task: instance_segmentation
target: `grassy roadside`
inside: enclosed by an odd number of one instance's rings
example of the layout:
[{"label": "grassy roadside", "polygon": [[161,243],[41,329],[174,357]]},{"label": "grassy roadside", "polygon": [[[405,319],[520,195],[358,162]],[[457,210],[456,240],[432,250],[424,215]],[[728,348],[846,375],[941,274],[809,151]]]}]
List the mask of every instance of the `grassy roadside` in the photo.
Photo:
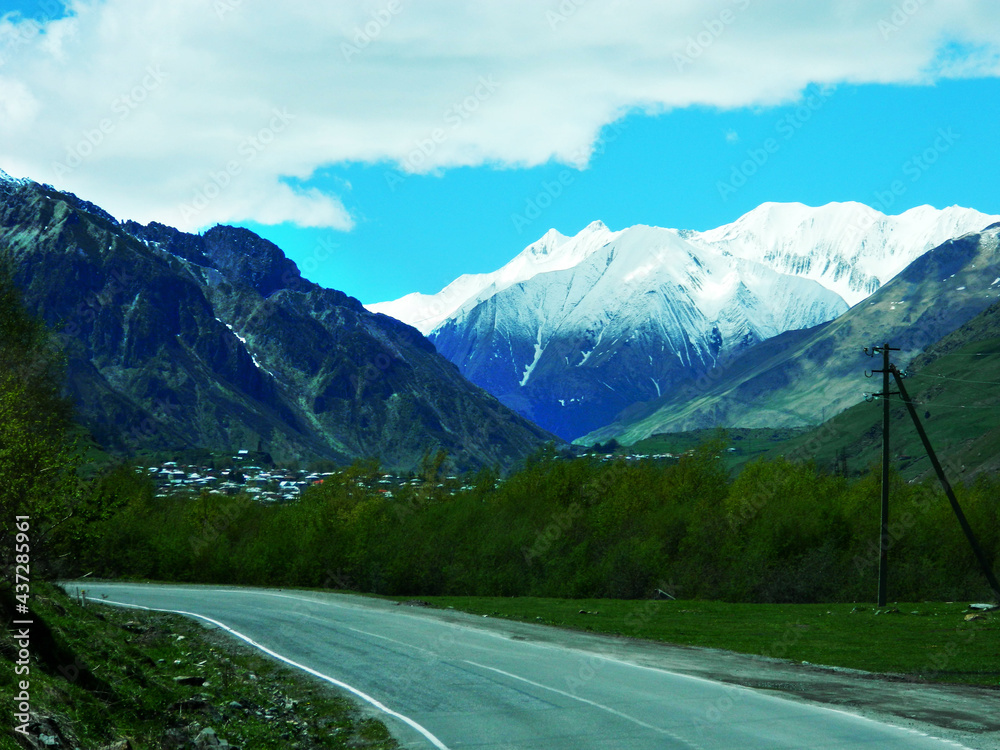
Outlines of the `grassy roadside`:
[{"label": "grassy roadside", "polygon": [[470,613],[595,632],[789,659],[795,661],[905,676],[915,680],[1000,687],[1000,611],[976,613],[963,603],[895,603],[880,612],[869,605],[839,604],[734,604],[710,601],[567,600],[534,598],[421,597],[435,608],[452,608]]},{"label": "grassy roadside", "polygon": [[[210,630],[185,617],[91,604],[85,608],[51,585],[33,585],[30,691],[34,745],[7,728],[0,735],[0,748],[78,748],[116,750],[213,746],[213,734],[222,748],[294,748],[300,750],[346,748],[385,750],[398,747],[382,723],[361,717],[353,704],[334,691],[291,669],[270,660],[218,630]],[[0,687],[3,724],[10,727],[15,683],[14,662],[17,652],[9,626],[0,637]]]}]

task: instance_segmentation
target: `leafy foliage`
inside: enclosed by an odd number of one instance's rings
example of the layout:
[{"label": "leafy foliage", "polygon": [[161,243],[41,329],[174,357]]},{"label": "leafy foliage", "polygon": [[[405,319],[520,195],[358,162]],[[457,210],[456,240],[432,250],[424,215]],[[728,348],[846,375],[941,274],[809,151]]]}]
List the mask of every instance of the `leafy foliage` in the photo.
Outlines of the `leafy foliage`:
[{"label": "leafy foliage", "polygon": [[[101,575],[232,583],[325,587],[401,595],[448,595],[646,598],[659,589],[688,598],[770,602],[851,601],[874,599],[878,556],[879,472],[852,479],[824,473],[811,464],[757,460],[732,480],[721,466],[719,442],[706,444],[674,464],[581,458],[569,460],[542,451],[502,484],[489,471],[457,480],[405,484],[390,499],[376,489],[377,465],[360,463],[309,489],[298,503],[266,507],[243,496],[164,499],[154,503],[140,495],[99,528],[91,562]],[[931,486],[911,484],[893,476],[892,596],[907,600],[988,596],[988,589],[942,494]],[[1000,550],[1000,480],[984,477],[960,491],[960,501],[994,561]]]},{"label": "leafy foliage", "polygon": [[28,516],[32,527],[33,559],[37,565],[52,558],[53,532],[76,517],[79,506],[71,403],[62,396],[63,358],[42,321],[28,314],[21,303],[21,293],[13,281],[10,261],[0,257],[0,489],[0,512],[4,520],[0,540],[5,549],[9,549],[14,515]]}]

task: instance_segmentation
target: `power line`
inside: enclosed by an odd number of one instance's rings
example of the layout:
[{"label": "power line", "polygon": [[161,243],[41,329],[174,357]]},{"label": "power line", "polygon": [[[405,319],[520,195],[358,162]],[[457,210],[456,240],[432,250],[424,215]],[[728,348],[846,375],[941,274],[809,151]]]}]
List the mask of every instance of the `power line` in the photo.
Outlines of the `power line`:
[{"label": "power line", "polygon": [[993,573],[992,566],[981,547],[959,504],[931,445],[903,383],[903,378],[896,365],[888,364],[889,368],[896,381],[902,400],[906,405],[929,459],[948,498],[954,512],[970,544],[984,574],[998,602],[1000,602],[1000,584]]},{"label": "power line", "polygon": [[930,354],[935,359],[945,357],[978,357],[997,356],[999,353],[945,353],[936,355]]},{"label": "power line", "polygon": [[[929,401],[909,399],[908,402],[917,405],[932,406],[938,408],[966,409],[975,410],[981,410],[988,411],[1000,409],[1000,404],[989,406],[958,405],[944,404],[940,404],[935,401]],[[873,402],[879,398],[882,394],[874,394],[865,392],[864,396],[866,402]]]},{"label": "power line", "polygon": [[889,535],[889,473],[890,451],[889,437],[890,421],[890,397],[893,393],[890,389],[890,375],[892,366],[890,361],[891,351],[901,351],[896,347],[891,347],[887,341],[881,346],[873,346],[870,352],[867,346],[864,350],[867,355],[873,357],[877,353],[882,353],[883,369],[866,372],[866,376],[870,377],[877,372],[882,373],[882,392],[876,395],[883,397],[882,470],[881,493],[881,518],[880,551],[878,585],[878,607],[884,607],[887,601],[887,583]]},{"label": "power line", "polygon": [[[961,405],[939,404],[933,401],[911,400],[907,402],[917,405],[932,406],[936,408],[966,409],[973,410],[995,410],[1000,409],[1000,404],[992,406],[977,406]],[[907,404],[906,400],[900,400]]]},{"label": "power line", "polygon": [[907,372],[903,374],[906,377],[914,377],[931,379],[978,384],[1000,386],[1000,382],[996,381],[982,381],[949,377],[949,376],[929,374],[924,374]]}]

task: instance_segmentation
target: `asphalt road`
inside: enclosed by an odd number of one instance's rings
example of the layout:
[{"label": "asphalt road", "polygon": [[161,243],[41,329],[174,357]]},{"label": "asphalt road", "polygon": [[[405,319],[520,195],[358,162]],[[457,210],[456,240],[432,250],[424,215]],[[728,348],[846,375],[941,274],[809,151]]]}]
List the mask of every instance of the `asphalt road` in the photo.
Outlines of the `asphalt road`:
[{"label": "asphalt road", "polygon": [[[386,601],[316,592],[218,587],[80,582],[63,585],[72,594],[82,587],[92,600],[174,611],[201,618],[208,626],[223,627],[271,654],[353,693],[380,716],[404,747],[507,750],[671,749],[714,750],[870,748],[920,750],[964,747],[957,742],[774,693],[651,666],[650,650],[675,648],[639,642],[632,648],[627,641],[394,604]],[[686,649],[685,658],[698,660],[698,650]]]}]

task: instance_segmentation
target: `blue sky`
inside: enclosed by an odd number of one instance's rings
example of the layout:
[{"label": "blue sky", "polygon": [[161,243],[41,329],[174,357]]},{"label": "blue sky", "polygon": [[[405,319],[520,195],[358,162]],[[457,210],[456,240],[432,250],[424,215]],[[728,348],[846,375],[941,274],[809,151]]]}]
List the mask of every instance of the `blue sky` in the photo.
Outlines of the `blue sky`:
[{"label": "blue sky", "polygon": [[[614,230],[637,224],[704,230],[730,222],[765,201],[795,201],[815,206],[834,201],[859,201],[894,214],[919,205],[961,205],[1000,215],[1000,144],[996,142],[1000,117],[1000,79],[946,81],[932,86],[867,85],[807,88],[801,100],[784,106],[725,110],[697,106],[654,116],[633,114],[603,129],[599,149],[585,169],[554,163],[527,169],[483,167],[445,170],[437,174],[404,176],[391,164],[343,166],[327,170],[313,182],[323,189],[340,192],[357,223],[350,232],[247,224],[287,250],[313,279],[329,286],[340,286],[367,303],[395,298],[412,291],[435,292],[462,273],[493,271],[552,227],[570,236],[598,218]],[[770,138],[773,153],[764,148]]]},{"label": "blue sky", "polygon": [[423,0],[362,0],[325,7],[303,0],[268,6],[251,0],[77,0],[69,7],[49,0],[0,4],[0,169],[74,191],[124,219],[155,220],[197,232],[220,222],[246,226],[279,244],[313,281],[345,291],[370,304],[413,292],[434,293],[461,273],[494,270],[551,227],[571,235],[598,218],[615,230],[637,223],[703,230],[729,222],[765,201],[860,201],[894,214],[920,204],[961,205],[1000,215],[1000,152],[995,139],[1000,112],[1000,20],[990,2],[723,0],[617,4],[602,0]]}]

